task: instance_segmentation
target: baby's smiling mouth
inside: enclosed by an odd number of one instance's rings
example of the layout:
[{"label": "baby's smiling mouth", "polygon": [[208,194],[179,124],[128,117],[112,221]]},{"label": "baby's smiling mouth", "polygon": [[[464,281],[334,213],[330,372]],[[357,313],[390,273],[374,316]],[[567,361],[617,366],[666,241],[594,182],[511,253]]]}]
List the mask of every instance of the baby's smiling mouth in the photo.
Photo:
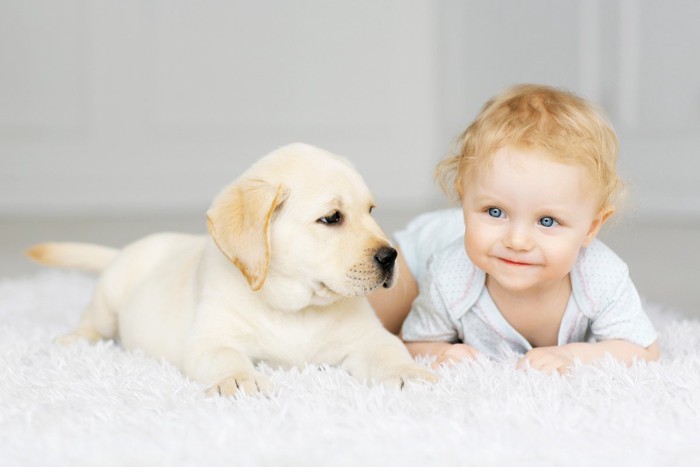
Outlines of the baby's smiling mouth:
[{"label": "baby's smiling mouth", "polygon": [[505,258],[499,257],[498,259],[503,262],[509,265],[518,266],[533,266],[536,264],[526,262],[516,261]]}]

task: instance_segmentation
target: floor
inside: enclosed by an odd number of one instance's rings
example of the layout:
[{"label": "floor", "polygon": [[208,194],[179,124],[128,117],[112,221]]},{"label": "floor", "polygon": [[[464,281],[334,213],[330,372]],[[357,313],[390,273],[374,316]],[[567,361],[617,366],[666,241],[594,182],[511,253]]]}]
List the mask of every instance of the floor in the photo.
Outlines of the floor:
[{"label": "floor", "polygon": [[[650,302],[657,303],[700,319],[700,287],[698,266],[700,262],[700,223],[656,222],[637,220],[627,220],[606,227],[600,238],[618,253],[628,264],[634,281],[641,295]],[[160,231],[176,231],[198,233],[206,233],[206,223],[203,215],[191,215],[185,214],[157,218],[133,216],[101,218],[97,217],[35,218],[0,218],[0,277],[16,277],[35,273],[40,268],[24,257],[23,251],[34,243],[51,240],[85,241],[115,246],[120,246],[149,233]],[[413,216],[414,212],[377,213],[377,219],[387,232],[393,232],[403,226]]]}]

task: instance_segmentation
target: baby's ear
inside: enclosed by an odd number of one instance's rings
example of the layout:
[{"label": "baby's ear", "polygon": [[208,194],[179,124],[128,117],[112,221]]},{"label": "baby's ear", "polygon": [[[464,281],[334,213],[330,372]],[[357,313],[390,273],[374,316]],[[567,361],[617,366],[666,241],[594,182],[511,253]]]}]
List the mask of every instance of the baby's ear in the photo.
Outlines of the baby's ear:
[{"label": "baby's ear", "polygon": [[586,235],[584,239],[583,246],[589,245],[597,236],[600,230],[607,220],[614,214],[615,210],[615,206],[606,206],[601,209],[593,220]]}]

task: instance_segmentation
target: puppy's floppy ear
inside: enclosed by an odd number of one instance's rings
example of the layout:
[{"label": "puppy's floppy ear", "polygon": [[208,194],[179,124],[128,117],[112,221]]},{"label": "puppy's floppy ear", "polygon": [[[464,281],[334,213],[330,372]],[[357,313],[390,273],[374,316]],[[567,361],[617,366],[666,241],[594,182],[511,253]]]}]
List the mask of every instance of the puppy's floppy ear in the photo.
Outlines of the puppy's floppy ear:
[{"label": "puppy's floppy ear", "polygon": [[281,185],[275,186],[258,179],[243,179],[225,188],[215,199],[207,214],[208,226],[211,236],[223,254],[239,268],[253,290],[257,291],[263,286],[268,271],[270,255],[270,238],[269,231],[271,219],[275,210],[289,195],[288,189]]}]

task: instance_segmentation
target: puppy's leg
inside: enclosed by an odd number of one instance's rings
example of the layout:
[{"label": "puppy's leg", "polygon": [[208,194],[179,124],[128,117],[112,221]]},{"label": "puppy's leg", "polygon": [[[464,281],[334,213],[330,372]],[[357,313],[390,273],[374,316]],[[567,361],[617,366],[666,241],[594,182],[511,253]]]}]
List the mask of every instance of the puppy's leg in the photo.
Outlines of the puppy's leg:
[{"label": "puppy's leg", "polygon": [[78,328],[72,332],[60,337],[56,339],[56,342],[63,345],[68,345],[81,340],[86,340],[92,344],[102,338],[107,339],[111,339],[115,337],[117,332],[117,322],[116,315],[109,308],[104,297],[98,289],[82,315]]},{"label": "puppy's leg", "polygon": [[217,349],[195,352],[188,352],[184,364],[184,372],[196,381],[209,386],[206,392],[208,396],[216,395],[229,396],[242,392],[249,395],[258,393],[269,394],[272,386],[268,378],[256,371],[251,360],[244,354],[234,349],[222,347]]},{"label": "puppy's leg", "polygon": [[343,362],[343,367],[356,377],[380,383],[390,387],[402,388],[406,382],[418,380],[433,382],[437,381],[436,377],[427,369],[415,362],[399,338],[382,329],[369,332],[362,337],[354,341],[347,357]]}]

